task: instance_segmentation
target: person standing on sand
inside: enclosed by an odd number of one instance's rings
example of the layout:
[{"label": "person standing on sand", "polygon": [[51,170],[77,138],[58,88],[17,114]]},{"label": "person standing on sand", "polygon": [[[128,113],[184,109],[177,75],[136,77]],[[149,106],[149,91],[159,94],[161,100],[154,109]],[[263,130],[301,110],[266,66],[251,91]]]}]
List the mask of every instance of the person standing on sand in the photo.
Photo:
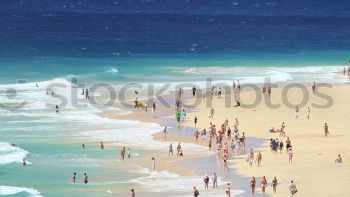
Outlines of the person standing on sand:
[{"label": "person standing on sand", "polygon": [[254,176],[252,176],[250,180],[250,184],[252,195],[256,194],[255,193],[255,191],[256,181]]},{"label": "person standing on sand", "polygon": [[295,184],[294,183],[292,179],[290,186],[289,185],[289,189],[291,193],[291,195],[292,197],[297,193],[297,189]]},{"label": "person standing on sand", "polygon": [[168,132],[167,130],[167,126],[165,126],[165,128],[163,130],[163,135],[162,139],[166,140]]},{"label": "person standing on sand", "polygon": [[209,189],[209,185],[208,187],[209,183],[209,177],[206,175],[205,174],[204,181],[204,187],[205,189]]},{"label": "person standing on sand", "polygon": [[262,154],[260,150],[257,155],[257,159],[256,160],[258,164],[258,166],[259,168],[262,160]]},{"label": "person standing on sand", "polygon": [[292,163],[293,155],[293,153],[292,148],[290,148],[288,149],[289,163]]},{"label": "person standing on sand", "polygon": [[154,157],[151,158],[152,162],[152,171],[155,171],[156,168],[155,159]]},{"label": "person standing on sand", "polygon": [[181,116],[181,112],[179,111],[177,111],[176,114],[176,118],[178,123],[180,123]]},{"label": "person standing on sand", "polygon": [[217,188],[217,177],[218,179],[216,172],[214,172],[212,177],[213,185],[213,189]]},{"label": "person standing on sand", "polygon": [[312,86],[312,92],[315,93],[316,87],[316,82],[314,82]]},{"label": "person standing on sand", "polygon": [[131,189],[131,197],[136,197],[134,189]]},{"label": "person standing on sand", "polygon": [[299,115],[299,107],[297,105],[295,108],[295,118],[298,119]]},{"label": "person standing on sand", "polygon": [[309,121],[311,111],[310,107],[308,105],[306,113],[307,114],[307,118]]},{"label": "person standing on sand", "polygon": [[196,115],[194,119],[195,129],[198,121],[198,120],[197,116]]},{"label": "person standing on sand", "polygon": [[329,129],[327,124],[326,122],[323,128],[324,128],[325,137],[327,137],[329,133]]},{"label": "person standing on sand", "polygon": [[267,185],[267,181],[264,175],[263,178],[261,180],[261,185],[263,196],[265,196],[265,190]]},{"label": "person standing on sand", "polygon": [[155,113],[156,109],[156,103],[154,102],[153,101],[152,108],[153,113]]},{"label": "person standing on sand", "polygon": [[254,153],[252,148],[248,155],[247,161],[249,162],[249,165],[251,168],[254,160]]},{"label": "person standing on sand", "polygon": [[275,176],[274,179],[272,181],[273,192],[276,193],[276,189],[278,184],[278,182]]},{"label": "person standing on sand", "polygon": [[268,89],[268,95],[271,96],[271,86],[269,86]]},{"label": "person standing on sand", "polygon": [[173,149],[172,142],[169,147],[168,155],[169,157],[170,153],[171,153],[173,157]]},{"label": "person standing on sand", "polygon": [[185,120],[186,116],[186,112],[183,108],[183,110],[181,114],[181,121],[183,122]]}]

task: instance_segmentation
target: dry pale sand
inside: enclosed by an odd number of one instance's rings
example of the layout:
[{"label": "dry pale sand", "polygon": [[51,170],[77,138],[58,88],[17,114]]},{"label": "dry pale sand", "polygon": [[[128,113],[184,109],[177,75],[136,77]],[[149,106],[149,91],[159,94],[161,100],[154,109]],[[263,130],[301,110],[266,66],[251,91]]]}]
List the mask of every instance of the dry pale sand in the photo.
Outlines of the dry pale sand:
[{"label": "dry pale sand", "polygon": [[[211,121],[219,127],[228,117],[229,125],[233,126],[234,118],[238,118],[240,125],[239,127],[240,133],[245,132],[246,136],[253,136],[266,139],[265,147],[259,148],[263,155],[262,166],[258,167],[255,162],[252,168],[246,163],[245,159],[235,159],[235,163],[231,163],[231,168],[235,168],[238,174],[249,177],[253,176],[258,177],[266,176],[270,184],[275,175],[279,182],[276,194],[273,194],[271,186],[267,188],[267,192],[273,196],[280,196],[285,197],[290,195],[288,188],[291,180],[293,180],[297,186],[298,190],[297,196],[307,197],[314,196],[320,197],[325,196],[330,196],[345,197],[350,196],[350,189],[346,186],[350,186],[350,124],[349,120],[350,116],[350,86],[346,85],[342,86],[334,86],[331,88],[319,88],[320,92],[331,96],[334,102],[331,106],[323,109],[315,108],[311,104],[325,105],[326,99],[313,95],[310,87],[308,89],[309,97],[306,105],[300,107],[300,116],[297,120],[294,115],[294,108],[289,108],[283,103],[281,93],[283,88],[278,88],[272,89],[271,101],[275,104],[278,103],[282,105],[276,110],[266,106],[264,97],[254,110],[243,108],[225,107],[223,99],[214,98],[212,103],[215,110],[214,120],[209,119],[208,115],[210,108],[204,103],[200,104],[198,108],[198,112],[189,113],[188,118],[193,120],[196,115],[198,118],[198,124],[200,128],[208,128]],[[269,127],[279,128],[283,121],[286,125],[286,134],[292,141],[294,155],[292,165],[288,161],[288,154],[284,151],[280,154],[271,151],[269,145],[269,138],[275,138],[282,139],[285,143],[286,137],[279,137],[279,134],[267,132]],[[300,89],[292,88],[289,92],[287,96],[291,104],[298,104],[302,99],[303,95]],[[252,103],[255,99],[255,92],[246,90],[240,93],[241,102],[247,104]],[[328,137],[324,137],[323,126],[326,121],[329,126],[330,134]],[[339,153],[343,159],[343,164],[335,164],[335,159]],[[306,117],[306,110],[307,106],[311,106],[311,116],[309,121]],[[255,196],[261,196],[260,192],[261,188],[257,188],[258,194]],[[260,183],[260,178],[257,178],[257,183]],[[193,122],[186,123],[193,126]]]}]

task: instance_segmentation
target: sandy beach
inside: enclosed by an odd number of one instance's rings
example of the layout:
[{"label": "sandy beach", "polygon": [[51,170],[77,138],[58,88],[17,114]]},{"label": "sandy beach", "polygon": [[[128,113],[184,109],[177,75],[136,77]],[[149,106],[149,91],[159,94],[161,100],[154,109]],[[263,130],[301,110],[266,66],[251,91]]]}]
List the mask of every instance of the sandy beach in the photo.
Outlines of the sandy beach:
[{"label": "sandy beach", "polygon": [[[320,88],[319,87],[318,91],[332,98],[334,102],[329,107],[312,107],[316,104],[325,106],[326,100],[313,94],[310,85],[307,89],[309,96],[304,106],[300,106],[300,115],[297,120],[295,116],[295,109],[286,106],[283,102],[284,97],[282,96],[283,88],[273,88],[271,98],[273,104],[282,104],[279,108],[273,109],[265,104],[264,100],[270,97],[263,98],[257,106],[251,109],[246,109],[243,103],[250,104],[255,100],[255,92],[248,90],[243,90],[239,93],[242,107],[225,107],[224,103],[224,99],[218,99],[214,96],[212,103],[215,110],[215,114],[213,120],[209,119],[208,114],[210,109],[204,103],[200,104],[197,111],[189,114],[189,119],[193,120],[197,115],[199,128],[208,128],[210,122],[217,125],[222,125],[227,117],[229,120],[229,126],[232,126],[235,118],[239,119],[239,133],[244,132],[247,137],[258,137],[266,140],[263,147],[258,149],[254,149],[254,152],[261,151],[262,155],[262,163],[259,168],[255,162],[251,168],[246,161],[247,155],[237,156],[231,157],[230,167],[239,174],[245,177],[255,176],[257,183],[257,195],[261,196],[260,178],[266,175],[269,185],[265,191],[273,196],[290,196],[289,186],[292,179],[298,188],[297,196],[329,196],[329,194],[336,196],[350,196],[350,191],[346,188],[349,184],[350,169],[350,165],[347,161],[350,157],[348,143],[350,136],[348,132],[349,124],[347,120],[350,108],[348,101],[350,86],[346,85]],[[289,164],[288,155],[285,148],[280,152],[271,151],[270,144],[270,138],[282,140],[285,147],[287,136],[291,140],[293,152],[293,162]],[[289,101],[293,106],[298,105],[302,101],[304,93],[297,88],[291,88],[287,95]],[[282,137],[277,133],[271,133],[268,131],[270,127],[279,128],[283,121],[285,124],[286,137]],[[277,194],[273,193],[271,185],[272,180],[275,175],[278,181]],[[323,127],[326,122],[329,126],[329,136],[325,137]],[[334,163],[339,153],[344,161],[341,165]],[[307,106],[310,106],[311,111],[309,121],[306,116]],[[186,123],[193,126],[193,121]],[[243,196],[250,196],[249,191]],[[226,95],[226,99],[230,99],[230,95]],[[246,147],[249,152],[250,147]],[[245,184],[249,185],[249,181]]]}]

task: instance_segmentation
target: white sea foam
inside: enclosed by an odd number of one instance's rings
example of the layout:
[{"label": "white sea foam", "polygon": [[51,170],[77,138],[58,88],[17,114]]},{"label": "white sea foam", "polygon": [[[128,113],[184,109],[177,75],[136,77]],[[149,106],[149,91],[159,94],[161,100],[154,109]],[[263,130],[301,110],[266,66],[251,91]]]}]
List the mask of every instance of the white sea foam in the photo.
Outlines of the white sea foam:
[{"label": "white sea foam", "polygon": [[[18,147],[11,146],[9,143],[5,142],[0,142],[0,165],[2,164],[6,164],[15,162],[19,163],[22,162],[23,159],[28,153],[29,152]],[[30,163],[28,162],[27,162],[28,164]]]},{"label": "white sea foam", "polygon": [[[170,191],[180,193],[186,193],[190,194],[192,186],[197,186],[199,189],[203,184],[203,177],[195,176],[181,177],[180,175],[166,171],[151,171],[146,168],[140,170],[139,173],[147,175],[129,181],[132,183],[136,183],[141,185],[147,189],[147,191],[158,192],[165,192]],[[224,192],[221,190],[208,190],[201,192],[201,196],[223,196]],[[230,192],[232,192],[233,196],[245,192],[240,190],[234,190]],[[227,184],[225,183],[220,176],[218,179],[218,186]],[[173,195],[177,197],[186,196],[185,195],[178,195]]]},{"label": "white sea foam", "polygon": [[32,188],[19,187],[11,186],[0,186],[0,195],[13,195],[24,192],[25,193],[27,193],[27,196],[34,197],[43,197],[43,195],[41,195],[39,191]]},{"label": "white sea foam", "polygon": [[114,67],[111,68],[105,72],[109,73],[117,73],[118,71],[118,69]]}]

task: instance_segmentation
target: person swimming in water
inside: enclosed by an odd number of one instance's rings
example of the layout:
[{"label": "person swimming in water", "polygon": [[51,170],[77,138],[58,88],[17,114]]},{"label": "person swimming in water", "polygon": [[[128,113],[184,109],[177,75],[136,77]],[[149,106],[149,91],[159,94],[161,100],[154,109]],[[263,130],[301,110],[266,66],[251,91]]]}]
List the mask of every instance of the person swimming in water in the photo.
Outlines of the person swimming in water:
[{"label": "person swimming in water", "polygon": [[73,173],[72,182],[75,183],[76,183],[76,172]]},{"label": "person swimming in water", "polygon": [[22,164],[24,166],[26,166],[26,160],[24,158]]},{"label": "person swimming in water", "polygon": [[88,178],[87,173],[84,173],[84,183],[87,184],[88,182]]},{"label": "person swimming in water", "polygon": [[56,110],[56,113],[59,113],[59,106],[57,105],[55,106]]}]

